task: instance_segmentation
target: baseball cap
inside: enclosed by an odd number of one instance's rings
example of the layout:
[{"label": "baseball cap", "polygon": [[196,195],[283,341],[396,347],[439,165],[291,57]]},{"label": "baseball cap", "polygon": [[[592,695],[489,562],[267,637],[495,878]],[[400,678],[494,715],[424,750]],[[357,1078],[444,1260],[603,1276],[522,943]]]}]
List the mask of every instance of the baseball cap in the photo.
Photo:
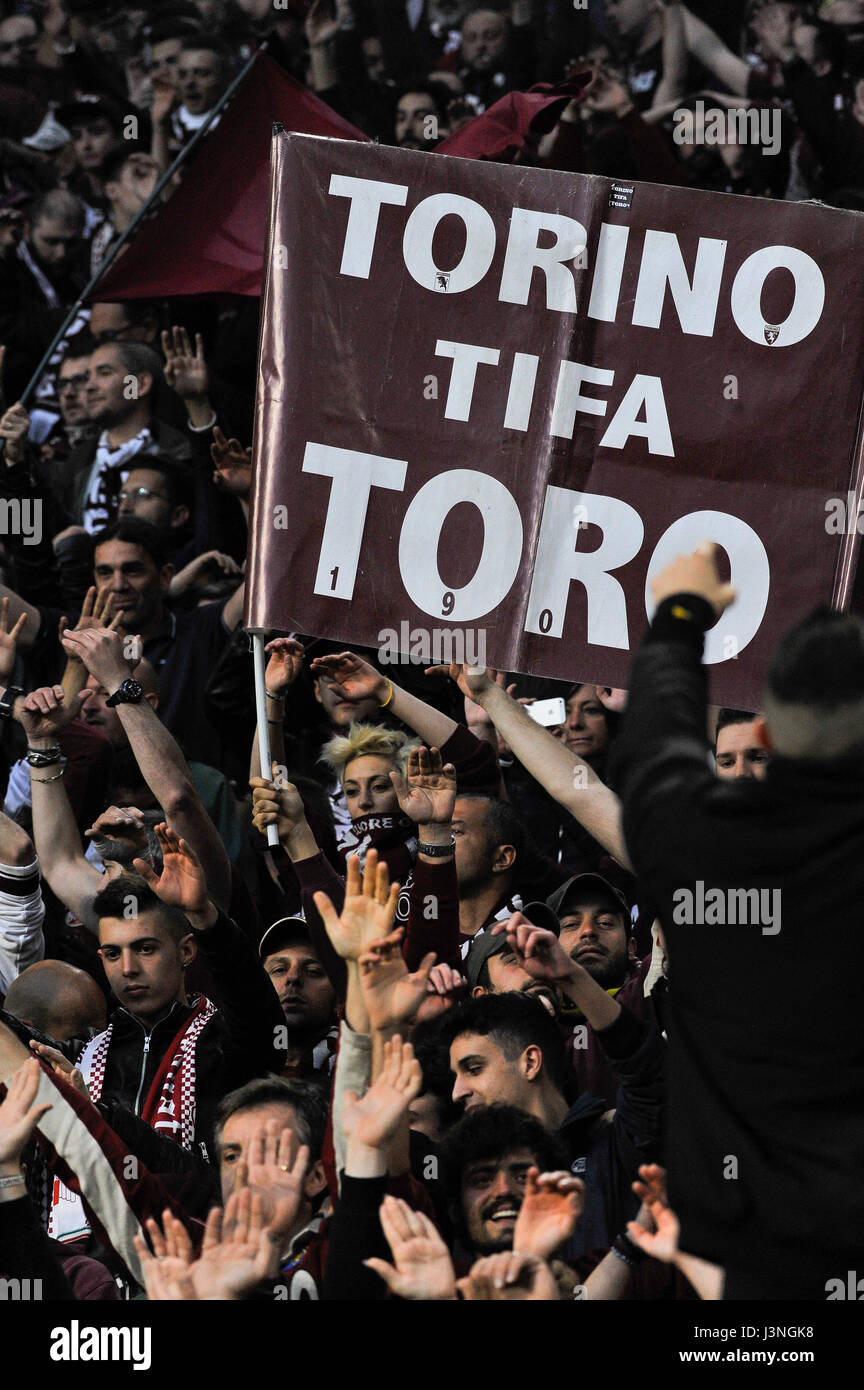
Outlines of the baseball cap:
[{"label": "baseball cap", "polygon": [[72,137],[65,124],[60,122],[53,111],[49,110],[44,117],[37,129],[23,138],[21,142],[26,147],[42,153],[51,153],[68,145]]},{"label": "baseball cap", "polygon": [[508,944],[506,934],[493,935],[489,929],[473,938],[463,969],[470,989],[473,990],[479,982],[479,978],[486,963],[493,955],[501,953],[508,948]]},{"label": "baseball cap", "polygon": [[559,925],[556,930],[560,931],[560,918],[567,900],[576,888],[580,892],[585,888],[591,888],[603,897],[613,899],[617,906],[617,910],[630,922],[631,917],[630,908],[624,895],[608,880],[598,873],[585,872],[574,875],[558,888],[547,900],[546,906],[553,911],[559,920]]},{"label": "baseball cap", "polygon": [[260,941],[258,949],[259,959],[263,961],[266,957],[287,944],[296,942],[300,940],[309,941],[310,937],[307,923],[302,916],[290,916],[278,920],[271,924],[265,932]]},{"label": "baseball cap", "polygon": [[58,107],[56,114],[61,124],[69,129],[73,126],[103,116],[118,131],[122,124],[122,115],[119,109],[110,98],[102,94],[90,93],[79,93],[68,102]]},{"label": "baseball cap", "polygon": [[533,926],[553,932],[557,936],[560,931],[560,923],[557,915],[550,905],[542,901],[533,901],[524,905],[521,909],[522,914]]}]

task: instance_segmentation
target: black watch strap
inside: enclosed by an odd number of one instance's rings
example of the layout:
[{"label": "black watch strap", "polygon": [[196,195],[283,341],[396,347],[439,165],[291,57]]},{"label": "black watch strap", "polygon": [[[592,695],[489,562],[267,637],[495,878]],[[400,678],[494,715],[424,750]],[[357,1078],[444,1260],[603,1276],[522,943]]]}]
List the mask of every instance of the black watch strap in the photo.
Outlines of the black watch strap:
[{"label": "black watch strap", "polygon": [[135,704],[140,703],[143,697],[143,688],[139,682],[133,678],[127,678],[120,686],[105,702],[107,706],[114,707],[119,704],[126,703]]},{"label": "black watch strap", "polygon": [[11,685],[6,687],[0,699],[0,718],[7,719],[11,719],[13,715],[15,700],[24,693],[22,689]]}]

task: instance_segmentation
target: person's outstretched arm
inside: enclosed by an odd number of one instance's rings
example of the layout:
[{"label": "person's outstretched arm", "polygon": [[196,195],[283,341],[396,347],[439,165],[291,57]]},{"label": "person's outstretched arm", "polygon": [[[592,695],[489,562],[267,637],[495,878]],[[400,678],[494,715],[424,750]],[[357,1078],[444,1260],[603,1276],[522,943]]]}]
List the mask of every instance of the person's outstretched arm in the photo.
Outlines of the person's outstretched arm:
[{"label": "person's outstretched arm", "polygon": [[[142,699],[138,704],[120,703],[117,712],[142,775],[173,830],[191,845],[204,867],[211,895],[218,907],[226,910],[230,896],[230,863],[219,833],[202,804],[187,764],[177,742],[147,701]],[[124,657],[124,645],[133,640],[109,629],[88,628],[65,633],[63,647],[77,657],[105,689],[113,693],[129,678],[137,662],[136,657]]]},{"label": "person's outstretched arm", "polygon": [[524,707],[505,692],[486,669],[454,665],[447,668],[462,692],[486,711],[504,741],[529,774],[582,825],[597,842],[625,868],[630,868],[621,828],[621,806],[619,798],[596,774],[586,762],[571,752],[546,729],[530,718]]}]

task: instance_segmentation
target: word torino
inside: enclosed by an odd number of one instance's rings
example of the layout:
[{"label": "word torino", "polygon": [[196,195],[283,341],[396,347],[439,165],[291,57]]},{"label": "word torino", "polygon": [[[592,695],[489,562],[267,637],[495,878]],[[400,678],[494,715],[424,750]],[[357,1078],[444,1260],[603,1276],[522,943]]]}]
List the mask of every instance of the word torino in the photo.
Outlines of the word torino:
[{"label": "word torino", "polygon": [[72,1320],[69,1327],[55,1327],[51,1333],[50,1358],[54,1361],[132,1361],[134,1371],[148,1370],[151,1366],[152,1328],[146,1327],[107,1327],[81,1326],[77,1320]]},{"label": "word torino", "polygon": [[695,883],[695,892],[686,888],[676,889],[673,894],[674,909],[672,915],[673,922],[680,925],[761,925],[763,935],[777,935],[781,929],[780,889],[730,889],[710,888],[706,890],[704,882],[700,880]]}]

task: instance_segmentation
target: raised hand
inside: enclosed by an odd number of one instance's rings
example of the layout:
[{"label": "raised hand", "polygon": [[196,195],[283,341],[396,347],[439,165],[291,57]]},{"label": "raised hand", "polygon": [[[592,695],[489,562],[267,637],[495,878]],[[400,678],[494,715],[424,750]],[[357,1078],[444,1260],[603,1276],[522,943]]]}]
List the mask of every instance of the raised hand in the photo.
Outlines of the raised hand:
[{"label": "raised hand", "polygon": [[341,913],[337,913],[329,897],[321,891],[314,893],[314,902],[321,916],[333,947],[343,959],[357,961],[373,941],[385,938],[390,934],[395,916],[399,890],[398,883],[390,884],[386,862],[379,863],[377,851],[371,848],[367,853],[362,878],[358,855],[351,855],[348,860],[345,894]]},{"label": "raised hand", "polygon": [[452,764],[443,765],[438,748],[411,748],[404,778],[398,771],[391,771],[390,775],[402,812],[418,825],[438,824],[450,826],[457,792],[456,770]]},{"label": "raised hand", "polygon": [[[304,26],[307,42],[310,48],[325,46],[334,40],[338,33],[346,13],[346,7],[343,0],[335,5],[332,0],[313,0],[307,13]],[[347,6],[348,14],[351,6]]]},{"label": "raised hand", "polygon": [[94,823],[85,833],[85,837],[89,839],[108,838],[118,840],[124,840],[138,850],[146,850],[148,841],[142,811],[135,807],[118,807],[112,805],[99,815]]},{"label": "raised hand", "polygon": [[521,912],[517,912],[507,920],[496,924],[492,929],[492,935],[506,934],[508,945],[516,954],[520,964],[534,979],[558,982],[572,978],[575,972],[583,969],[569,957],[553,932],[539,928],[529,923]]},{"label": "raised hand", "polygon": [[277,825],[280,841],[285,842],[300,828],[306,825],[306,814],[302,797],[294,784],[280,779],[281,783],[278,787],[273,780],[256,777],[249,780],[253,792],[253,824],[258,831],[265,834],[267,826],[273,823]]},{"label": "raised hand", "polygon": [[[151,77],[150,84],[153,98],[150,110],[151,118],[154,124],[158,124],[165,120],[176,100],[176,86],[164,75]],[[163,341],[164,346],[164,338],[169,335],[163,334]]]},{"label": "raised hand", "polygon": [[453,1007],[467,988],[467,981],[459,972],[444,962],[434,965],[430,973],[426,995],[416,1014],[415,1023],[427,1022]]},{"label": "raised hand", "polygon": [[627,691],[620,689],[597,685],[595,689],[596,698],[607,710],[622,714],[627,704]]},{"label": "raised hand", "polygon": [[245,449],[235,438],[227,439],[219,426],[213,428],[213,442],[211,446],[211,454],[215,467],[213,478],[215,485],[227,492],[243,497],[250,492],[252,462],[251,449]]},{"label": "raised hand", "polygon": [[83,629],[67,630],[60,640],[66,654],[78,659],[103,688],[112,693],[122,684],[141,661],[142,649],[140,638],[122,634],[113,624],[109,627],[89,626]]},{"label": "raised hand", "polygon": [[132,1238],[141,1262],[148,1299],[152,1301],[195,1301],[198,1297],[191,1282],[192,1246],[188,1231],[167,1207],[163,1212],[162,1226],[153,1218],[147,1218],[144,1225],[152,1247],[152,1253],[138,1234]]},{"label": "raised hand", "polygon": [[60,1076],[86,1099],[90,1099],[89,1090],[81,1070],[77,1067],[58,1049],[31,1039],[30,1047],[35,1056],[40,1060],[56,1074]]},{"label": "raised hand", "polygon": [[30,424],[30,416],[25,407],[19,402],[8,408],[0,418],[0,437],[5,443],[4,455],[7,466],[11,467],[22,462],[25,456],[26,443]]},{"label": "raised hand", "polygon": [[585,1184],[567,1172],[540,1173],[535,1166],[528,1171],[524,1194],[513,1235],[513,1249],[519,1253],[532,1255],[544,1260],[550,1259],[557,1249],[570,1238],[576,1227],[584,1206]]},{"label": "raised hand", "polygon": [[305,655],[305,648],[293,638],[281,637],[271,640],[265,647],[265,652],[269,657],[265,672],[265,689],[273,696],[282,695],[296,680],[301,672]]},{"label": "raised hand", "polygon": [[231,1193],[223,1213],[220,1207],[213,1207],[208,1216],[199,1258],[190,1268],[191,1281],[198,1299],[236,1301],[250,1294],[262,1280],[275,1277],[279,1269],[280,1239],[272,1227],[265,1226],[263,1201],[260,1194],[244,1187]]},{"label": "raised hand", "polygon": [[196,333],[194,353],[187,331],[183,327],[174,326],[171,332],[163,331],[161,335],[162,350],[165,357],[164,375],[167,384],[185,400],[191,399],[200,400],[207,398],[209,387],[209,375],[204,356],[203,337]]},{"label": "raised hand", "polygon": [[427,994],[431,970],[435,963],[435,952],[428,954],[416,972],[409,973],[400,948],[404,929],[398,928],[385,939],[370,943],[368,950],[359,958],[360,984],[371,1027],[378,1031],[403,1029],[412,1023]]},{"label": "raised hand", "polygon": [[718,545],[710,541],[704,541],[690,556],[679,556],[654,577],[651,586],[654,602],[659,606],[664,599],[678,595],[695,595],[705,599],[711,604],[718,619],[735,598],[736,593],[732,585],[721,580],[717,564]]},{"label": "raised hand", "polygon": [[40,1119],[52,1108],[51,1103],[36,1103],[36,1097],[39,1083],[40,1065],[33,1057],[24,1062],[8,1079],[6,1096],[0,1105],[0,1176],[11,1176],[19,1172],[21,1154],[35,1131]]},{"label": "raised hand", "polygon": [[342,1126],[349,1143],[349,1151],[354,1145],[366,1150],[380,1151],[388,1146],[396,1134],[401,1122],[407,1119],[409,1106],[419,1093],[422,1085],[422,1072],[410,1043],[403,1043],[402,1038],[397,1034],[384,1045],[384,1062],[378,1078],[360,1100],[354,1091],[346,1091],[343,1101]]},{"label": "raised hand", "polygon": [[462,693],[476,704],[483,706],[485,698],[494,685],[502,683],[496,679],[500,673],[485,668],[453,663],[449,665],[438,665],[427,668],[425,673],[431,675],[446,675],[455,681]]},{"label": "raised hand", "polygon": [[81,695],[67,701],[61,685],[38,688],[24,698],[19,709],[19,717],[30,745],[39,740],[55,740],[64,727],[78,715],[81,705]]},{"label": "raised hand", "polygon": [[194,928],[200,929],[213,924],[218,913],[210,901],[203,867],[189,844],[163,822],[155,826],[155,832],[162,854],[163,867],[161,875],[157,875],[147,862],[137,857],[132,865],[162,902],[181,908]]},{"label": "raised hand", "polygon": [[213,577],[222,577],[242,574],[243,568],[233,557],[217,550],[210,550],[197,556],[172,577],[170,588],[170,594],[175,597],[193,587],[205,587]]},{"label": "raised hand", "polygon": [[[61,639],[73,631],[79,632],[89,628],[118,630],[122,622],[122,613],[115,613],[113,595],[106,589],[100,592],[95,586],[90,586],[85,596],[79,618],[73,629],[69,629],[67,621],[65,617],[60,620],[59,633]],[[68,660],[80,661],[80,657],[75,653],[69,652],[67,656]]]},{"label": "raised hand", "polygon": [[640,1179],[632,1184],[633,1190],[647,1208],[655,1229],[651,1230],[645,1222],[638,1220],[629,1222],[627,1228],[629,1236],[637,1246],[648,1254],[666,1263],[674,1263],[679,1253],[679,1223],[676,1215],[669,1206],[665,1186],[666,1170],[655,1163],[639,1166]]},{"label": "raised hand", "polygon": [[472,1301],[559,1301],[560,1294],[556,1280],[548,1266],[542,1259],[513,1250],[485,1257],[474,1264],[468,1276],[457,1281],[457,1286],[464,1299]]},{"label": "raised hand", "polygon": [[389,682],[383,675],[362,658],[349,651],[331,654],[315,658],[309,667],[314,675],[326,678],[340,698],[352,701],[374,698],[382,704],[389,694]]},{"label": "raised hand", "polygon": [[281,1240],[287,1240],[295,1225],[304,1194],[304,1185],[310,1162],[309,1146],[300,1145],[292,1158],[295,1140],[293,1130],[272,1119],[261,1123],[251,1137],[246,1157],[237,1163],[234,1192],[249,1186],[261,1201],[263,1216],[269,1229]]},{"label": "raised hand", "polygon": [[14,669],[17,650],[17,640],[27,620],[27,613],[23,611],[10,631],[8,624],[9,600],[7,596],[0,600],[0,685],[6,686]]},{"label": "raised hand", "polygon": [[391,1292],[401,1298],[411,1300],[451,1300],[456,1298],[455,1275],[449,1251],[436,1227],[426,1215],[413,1209],[403,1200],[387,1195],[383,1199],[380,1211],[381,1226],[390,1247],[393,1265],[376,1257],[363,1262],[382,1278]]}]

